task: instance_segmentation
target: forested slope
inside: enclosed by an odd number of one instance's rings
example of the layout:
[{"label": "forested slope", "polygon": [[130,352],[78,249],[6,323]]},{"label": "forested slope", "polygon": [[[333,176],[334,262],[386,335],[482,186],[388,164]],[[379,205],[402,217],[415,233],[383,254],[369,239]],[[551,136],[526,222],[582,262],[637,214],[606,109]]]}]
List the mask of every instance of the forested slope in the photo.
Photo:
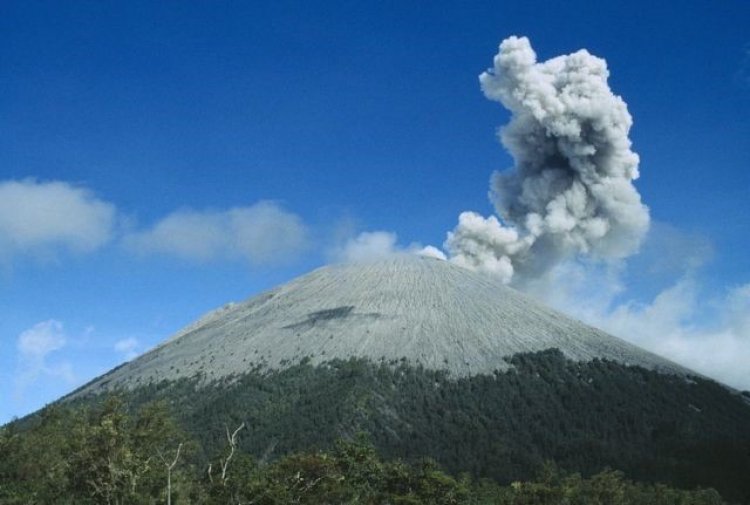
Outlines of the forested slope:
[{"label": "forested slope", "polygon": [[667,482],[682,488],[713,487],[732,500],[750,502],[750,411],[747,394],[735,393],[710,380],[669,375],[604,360],[576,362],[565,359],[558,350],[518,355],[509,360],[513,366],[504,372],[453,379],[445,372],[414,367],[404,361],[375,363],[358,359],[332,361],[318,367],[306,362],[277,372],[257,370],[207,385],[199,378],[153,384],[123,394],[133,407],[157,399],[167,399],[183,427],[198,440],[200,453],[205,460],[226,444],[225,427],[248,426],[239,448],[259,459],[271,461],[284,454],[330,448],[337,438],[366,433],[383,456],[413,461],[430,456],[451,473],[465,472],[504,483],[533,478],[549,459],[565,470],[591,475],[606,468],[622,469],[629,478],[649,482]]}]

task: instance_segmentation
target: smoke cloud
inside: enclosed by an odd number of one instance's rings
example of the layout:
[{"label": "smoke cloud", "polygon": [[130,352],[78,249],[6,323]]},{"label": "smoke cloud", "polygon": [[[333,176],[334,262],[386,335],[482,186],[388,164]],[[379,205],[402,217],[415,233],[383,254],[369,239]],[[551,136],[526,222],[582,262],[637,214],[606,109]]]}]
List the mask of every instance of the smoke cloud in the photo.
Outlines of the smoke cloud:
[{"label": "smoke cloud", "polygon": [[628,135],[632,121],[625,102],[611,92],[607,81],[609,74],[605,60],[592,55],[585,50],[539,62],[527,38],[513,36],[502,42],[492,68],[480,75],[481,89],[488,99],[499,102],[512,113],[510,122],[499,130],[499,140],[514,158],[514,166],[507,171],[494,173],[491,179],[490,198],[498,215],[486,218],[473,212],[461,213],[457,227],[448,236],[444,245],[453,263],[496,275],[505,282],[519,283],[539,276],[563,260],[580,255],[603,259],[622,258],[636,252],[649,226],[649,213],[633,183],[638,177],[639,156],[632,151]]}]

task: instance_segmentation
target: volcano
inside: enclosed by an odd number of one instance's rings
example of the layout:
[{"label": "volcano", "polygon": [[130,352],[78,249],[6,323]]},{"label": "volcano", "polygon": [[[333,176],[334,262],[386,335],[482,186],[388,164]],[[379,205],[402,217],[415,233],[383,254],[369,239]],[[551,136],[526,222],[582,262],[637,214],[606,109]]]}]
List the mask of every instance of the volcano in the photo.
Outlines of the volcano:
[{"label": "volcano", "polygon": [[133,408],[155,400],[166,401],[187,431],[199,441],[206,460],[223,452],[226,426],[247,426],[240,448],[261,461],[295,452],[330,448],[339,439],[366,435],[384,456],[414,461],[428,456],[453,473],[465,472],[504,483],[534,478],[550,460],[564,470],[592,474],[609,466],[637,480],[667,482],[680,487],[714,487],[729,499],[750,502],[750,483],[744,474],[750,466],[750,397],[549,308],[491,278],[434,258],[398,256],[376,262],[326,266],[241,303],[228,305],[210,313],[149,352],[90,382],[64,399],[72,403],[94,402],[113,391],[123,396]]},{"label": "volcano", "polygon": [[490,277],[432,258],[402,255],[375,262],[326,266],[239,304],[230,304],[206,315],[153,350],[93,382],[84,391],[127,387],[202,375],[213,381],[259,367],[276,370],[293,366],[303,360],[318,364],[334,359],[364,358],[376,361],[405,361],[433,370],[444,370],[456,378],[505,370],[510,366],[507,359],[513,355],[556,348],[567,358],[576,361],[606,359],[668,373],[688,375],[689,371],[667,360],[553,310]]}]

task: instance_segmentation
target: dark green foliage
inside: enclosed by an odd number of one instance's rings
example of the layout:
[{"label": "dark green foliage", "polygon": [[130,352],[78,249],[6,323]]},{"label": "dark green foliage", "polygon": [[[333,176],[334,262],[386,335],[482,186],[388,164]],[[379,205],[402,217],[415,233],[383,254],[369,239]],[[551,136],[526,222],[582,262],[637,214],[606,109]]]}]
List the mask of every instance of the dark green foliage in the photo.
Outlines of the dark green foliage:
[{"label": "dark green foliage", "polygon": [[80,408],[75,410],[62,406],[53,406],[43,410],[39,416],[26,424],[21,432],[11,426],[6,426],[0,430],[0,448],[3,457],[0,463],[0,504],[130,504],[153,503],[146,497],[163,495],[166,471],[161,458],[181,442],[187,442],[189,437],[181,431],[163,403],[146,404],[133,416],[127,413],[120,397],[109,397],[95,408]]},{"label": "dark green foliage", "polygon": [[[457,479],[447,474],[428,458],[411,465],[397,460],[384,461],[367,441],[359,439],[353,442],[337,441],[329,452],[315,451],[289,454],[268,465],[259,465],[245,454],[232,461],[224,478],[212,478],[183,461],[174,471],[173,502],[184,504],[222,505],[251,503],[267,505],[305,504],[494,505],[725,505],[718,494],[711,490],[681,491],[661,485],[653,486],[633,483],[624,479],[621,473],[606,471],[584,480],[579,474],[565,475],[552,465],[546,465],[538,480],[502,486],[492,481],[474,481],[465,475]],[[22,435],[4,429],[0,434],[0,445],[4,456],[0,466],[0,501],[3,505],[30,504],[151,504],[165,503],[165,486],[160,466],[152,464],[161,453],[160,446],[179,434],[161,406],[149,406],[132,417],[125,412],[119,399],[109,399],[95,410],[87,412],[59,409],[44,414],[40,422],[28,427]],[[47,457],[30,460],[28,452],[38,442],[46,443]],[[67,438],[59,429],[63,424],[78,433]]]},{"label": "dark green foliage", "polygon": [[746,399],[709,380],[666,375],[609,361],[571,362],[555,349],[544,352],[514,356],[510,371],[456,380],[439,371],[430,371],[401,362],[375,364],[362,360],[334,361],[315,368],[307,363],[269,374],[256,369],[245,375],[202,387],[198,379],[148,385],[129,394],[129,401],[135,405],[158,398],[168,398],[184,427],[200,441],[204,460],[219,455],[225,446],[225,426],[235,427],[244,421],[248,427],[241,440],[241,448],[263,463],[295,451],[313,451],[332,447],[336,439],[366,431],[379,451],[387,457],[415,461],[428,456],[453,473],[462,472],[503,483],[531,479],[548,459],[566,470],[591,475],[608,467],[621,469],[628,477],[647,482],[667,482],[682,488],[713,487],[732,500],[750,503],[750,408]]},{"label": "dark green foliage", "polygon": [[[167,409],[178,416],[179,425],[196,440],[184,456],[175,478],[174,503],[240,503],[252,496],[256,503],[339,503],[662,504],[721,504],[715,491],[680,492],[674,489],[714,488],[734,503],[750,503],[750,410],[747,399],[709,380],[671,376],[607,361],[571,362],[556,350],[513,357],[510,371],[455,380],[441,372],[410,366],[404,362],[374,364],[363,360],[335,361],[315,368],[307,362],[271,374],[258,369],[223,382],[206,384],[198,379],[148,385],[122,395],[127,406],[98,397],[77,400],[74,404],[89,406],[79,413],[57,406],[0,431],[0,451],[14,456],[0,461],[0,503],[68,503],[61,499],[50,501],[63,488],[76,503],[106,503],[100,490],[112,488],[121,503],[145,503],[164,496],[165,472],[157,453],[166,453],[188,438],[166,415]],[[219,468],[228,455],[226,432],[246,423],[225,480],[219,479]],[[100,464],[106,458],[115,461],[121,472],[114,474]],[[353,439],[365,432],[372,444],[336,442]],[[438,464],[454,475],[467,472],[458,479],[438,470]],[[624,475],[644,484],[629,484]],[[375,449],[391,462],[378,459]]]},{"label": "dark green foliage", "polygon": [[0,428],[0,504],[31,503],[53,503],[60,487],[69,487],[70,466],[65,455],[70,453],[70,444],[69,435],[76,423],[76,419],[69,410],[58,406],[52,406],[43,410],[26,429],[22,430],[13,424]]}]

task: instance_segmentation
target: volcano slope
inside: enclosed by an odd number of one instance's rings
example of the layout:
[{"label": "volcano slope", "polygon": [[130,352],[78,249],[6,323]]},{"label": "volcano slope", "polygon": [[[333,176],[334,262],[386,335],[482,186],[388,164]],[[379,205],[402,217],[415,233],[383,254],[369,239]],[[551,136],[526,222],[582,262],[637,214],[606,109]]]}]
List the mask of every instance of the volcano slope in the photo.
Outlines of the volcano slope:
[{"label": "volcano slope", "polygon": [[464,471],[505,482],[533,477],[548,459],[567,470],[593,473],[605,467],[618,468],[634,479],[668,482],[682,487],[713,486],[730,499],[750,502],[750,484],[745,477],[750,464],[750,398],[612,336],[553,311],[501,283],[443,261],[409,256],[369,263],[328,266],[251,299],[214,311],[146,354],[92,381],[66,398],[75,402],[95,401],[107,392],[120,391],[134,406],[159,398],[167,399],[188,430],[201,440],[205,458],[223,449],[225,427],[245,422],[248,427],[241,448],[262,459],[294,451],[328,447],[338,438],[365,432],[384,455],[412,459],[429,456],[453,472]]}]

